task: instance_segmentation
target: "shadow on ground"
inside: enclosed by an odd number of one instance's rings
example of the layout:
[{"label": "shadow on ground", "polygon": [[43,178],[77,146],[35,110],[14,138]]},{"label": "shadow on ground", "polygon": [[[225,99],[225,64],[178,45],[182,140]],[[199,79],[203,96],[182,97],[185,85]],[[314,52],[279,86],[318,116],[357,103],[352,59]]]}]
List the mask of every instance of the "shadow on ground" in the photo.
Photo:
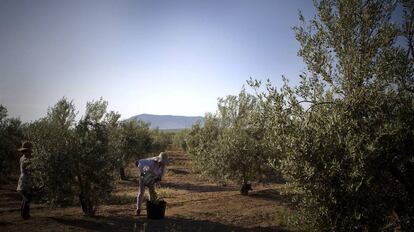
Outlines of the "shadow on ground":
[{"label": "shadow on ground", "polygon": [[186,175],[190,173],[189,171],[176,168],[170,168],[169,167],[168,172],[174,173],[172,174],[182,175]]},{"label": "shadow on ground", "polygon": [[119,182],[119,185],[126,187],[134,187],[138,188],[139,181],[135,178],[130,177],[124,180],[120,180]]},{"label": "shadow on ground", "polygon": [[101,217],[80,219],[58,218],[51,218],[55,221],[64,225],[78,228],[79,230],[102,231],[120,231],[143,232],[162,232],[166,231],[175,232],[195,232],[208,231],[206,232],[237,231],[245,232],[252,231],[259,231],[263,232],[272,231],[283,231],[287,232],[290,231],[279,227],[267,227],[245,228],[208,221],[195,220],[173,217],[175,218],[167,218],[160,220],[152,220],[144,218],[135,219],[133,218],[107,217]]},{"label": "shadow on ground", "polygon": [[161,181],[160,185],[161,187],[172,188],[176,189],[185,190],[193,192],[218,192],[233,191],[237,191],[237,189],[233,187],[224,187],[212,185],[204,185],[185,183],[162,183]]},{"label": "shadow on ground", "polygon": [[295,205],[292,200],[293,195],[285,194],[282,195],[278,190],[274,189],[264,189],[266,190],[255,191],[251,193],[249,193],[249,197],[251,197],[268,201],[275,202],[279,202],[284,205],[292,209],[296,208],[295,207]]},{"label": "shadow on ground", "polygon": [[3,226],[12,225],[12,223],[4,221],[0,221],[0,226]]},{"label": "shadow on ground", "polygon": [[249,193],[249,195],[250,197],[259,198],[259,199],[275,201],[283,202],[286,200],[284,196],[282,196],[278,190],[274,189],[266,189],[264,190],[255,191],[251,193]]}]

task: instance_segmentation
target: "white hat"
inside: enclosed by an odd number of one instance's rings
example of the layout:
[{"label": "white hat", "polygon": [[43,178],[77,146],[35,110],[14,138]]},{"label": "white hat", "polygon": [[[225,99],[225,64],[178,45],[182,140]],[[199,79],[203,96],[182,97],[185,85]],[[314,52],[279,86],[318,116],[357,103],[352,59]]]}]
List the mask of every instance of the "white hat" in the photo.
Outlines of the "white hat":
[{"label": "white hat", "polygon": [[168,155],[164,152],[161,152],[156,158],[157,161],[165,165],[168,165],[169,163]]}]

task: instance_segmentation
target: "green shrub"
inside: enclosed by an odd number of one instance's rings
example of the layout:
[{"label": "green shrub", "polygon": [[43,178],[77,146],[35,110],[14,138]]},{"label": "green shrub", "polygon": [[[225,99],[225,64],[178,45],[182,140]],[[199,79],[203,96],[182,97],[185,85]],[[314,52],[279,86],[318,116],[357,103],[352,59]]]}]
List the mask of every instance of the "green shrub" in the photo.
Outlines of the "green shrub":
[{"label": "green shrub", "polygon": [[115,159],[108,151],[108,146],[109,142],[108,135],[109,132],[107,126],[103,123],[103,119],[106,112],[107,102],[100,99],[101,100],[87,103],[85,117],[80,120],[76,127],[75,132],[77,139],[78,150],[75,154],[75,176],[76,184],[78,188],[79,198],[84,214],[90,216],[95,215],[99,203],[110,197],[114,182]]},{"label": "green shrub", "polygon": [[178,131],[174,133],[172,140],[175,147],[180,149],[184,151],[187,151],[187,144],[186,139],[188,135],[189,131],[189,129],[184,129],[179,131]]},{"label": "green shrub", "polygon": [[168,146],[172,144],[172,140],[173,136],[174,133],[170,132],[163,132],[157,128],[152,130],[151,131],[151,135],[152,141],[150,151],[153,153],[158,153],[164,151],[168,148]]},{"label": "green shrub", "polygon": [[46,117],[29,124],[25,131],[27,138],[34,143],[34,149],[32,161],[32,173],[34,180],[35,187],[42,191],[41,198],[53,205],[67,205],[73,203],[75,195],[75,189],[73,184],[74,176],[74,154],[76,151],[76,138],[74,132],[75,120],[75,109],[73,104],[64,98],[57,102],[55,106],[49,109]]},{"label": "green shrub", "polygon": [[8,176],[12,171],[17,169],[18,165],[19,156],[17,153],[17,149],[20,147],[22,138],[23,138],[21,121],[19,119],[11,118],[7,118],[7,110],[4,106],[0,105],[0,155],[0,181],[4,181],[6,176]]},{"label": "green shrub", "polygon": [[238,96],[229,96],[224,99],[220,99],[218,106],[219,109],[216,115],[207,115],[204,127],[197,125],[192,128],[188,135],[187,142],[188,151],[200,170],[220,182],[225,182],[228,180],[237,181],[242,187],[250,181],[262,181],[267,178],[265,173],[268,173],[270,168],[268,164],[269,154],[263,144],[263,128],[256,114],[259,106],[256,98],[242,90]]},{"label": "green shrub", "polygon": [[36,184],[43,194],[43,199],[54,205],[62,205],[73,204],[78,197],[85,215],[92,216],[96,213],[99,203],[108,198],[113,188],[114,172],[116,165],[116,160],[109,148],[109,124],[103,120],[106,113],[107,102],[102,99],[87,103],[85,116],[77,123],[75,123],[75,109],[73,103],[63,98],[54,107],[50,108],[46,117],[32,123],[28,127],[26,133],[28,138],[34,142],[33,175]]},{"label": "green shrub", "polygon": [[149,124],[142,121],[127,121],[120,124],[120,149],[121,153],[120,160],[121,160],[120,173],[121,179],[126,179],[124,168],[129,162],[138,160],[145,157],[146,153],[150,152],[153,140],[152,135],[149,128]]},{"label": "green shrub", "polygon": [[[281,159],[275,158],[274,167],[282,171],[296,197],[299,211],[298,223],[307,230],[320,231],[388,231],[395,230],[410,231],[414,218],[414,186],[412,182],[414,175],[414,158],[412,152],[414,148],[414,94],[412,38],[408,35],[413,32],[413,22],[409,20],[413,12],[413,1],[405,1],[406,22],[401,26],[390,21],[396,5],[390,1],[359,1],[347,0],[339,1],[327,0],[315,2],[319,15],[307,25],[301,15],[302,25],[295,28],[297,38],[301,45],[299,53],[307,65],[307,71],[302,76],[299,86],[292,88],[286,83],[279,91],[268,83],[265,91],[259,94],[263,107],[263,114],[267,124],[265,135],[268,146],[279,152]],[[407,37],[408,47],[396,46],[398,36]],[[259,91],[261,83],[252,81],[251,85]]]}]

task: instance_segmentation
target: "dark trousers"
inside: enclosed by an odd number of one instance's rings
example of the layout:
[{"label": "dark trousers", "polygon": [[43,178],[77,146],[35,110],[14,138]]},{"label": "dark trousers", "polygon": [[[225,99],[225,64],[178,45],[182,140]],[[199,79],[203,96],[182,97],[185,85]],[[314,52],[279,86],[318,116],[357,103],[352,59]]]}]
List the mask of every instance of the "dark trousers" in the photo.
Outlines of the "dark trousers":
[{"label": "dark trousers", "polygon": [[30,216],[30,202],[32,197],[31,193],[29,193],[25,191],[21,191],[19,192],[22,197],[21,208],[21,217],[24,219],[28,219]]}]

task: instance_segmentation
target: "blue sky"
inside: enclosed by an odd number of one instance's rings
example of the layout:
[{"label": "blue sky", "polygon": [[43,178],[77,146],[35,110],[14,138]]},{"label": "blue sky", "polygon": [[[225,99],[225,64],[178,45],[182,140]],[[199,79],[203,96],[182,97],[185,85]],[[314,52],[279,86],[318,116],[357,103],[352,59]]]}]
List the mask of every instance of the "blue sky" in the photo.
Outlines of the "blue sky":
[{"label": "blue sky", "polygon": [[89,1],[0,0],[0,104],[6,106],[11,117],[19,117],[24,121],[35,120],[45,115],[48,107],[53,105],[64,96],[73,100],[81,116],[87,101],[102,97],[109,102],[109,110],[119,111],[124,119],[142,113],[184,115],[203,115],[216,110],[217,98],[232,94],[237,94],[249,78],[264,79],[270,78],[276,86],[281,84],[281,76],[285,75],[294,82],[305,66],[297,55],[299,44],[295,39],[292,27],[298,24],[298,9],[302,10],[307,19],[315,13],[311,1],[301,0],[284,1],[280,0],[163,0],[133,1],[117,0]]}]

